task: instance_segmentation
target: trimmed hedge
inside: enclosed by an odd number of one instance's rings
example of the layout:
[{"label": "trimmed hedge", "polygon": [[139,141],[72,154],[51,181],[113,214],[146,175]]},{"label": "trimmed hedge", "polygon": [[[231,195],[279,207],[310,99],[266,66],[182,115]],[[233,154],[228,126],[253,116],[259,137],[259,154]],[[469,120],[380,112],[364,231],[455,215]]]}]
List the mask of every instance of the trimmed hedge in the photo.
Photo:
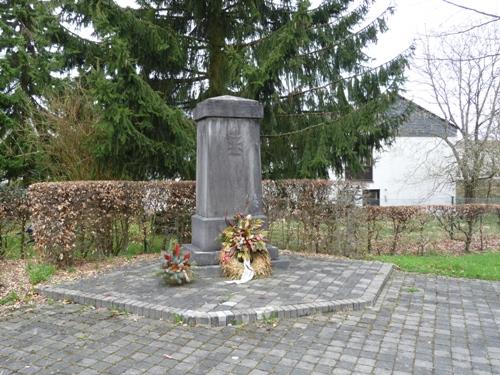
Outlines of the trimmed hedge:
[{"label": "trimmed hedge", "polygon": [[[500,234],[500,204],[437,205],[427,206],[370,206],[362,207],[357,192],[360,188],[344,182],[334,182],[327,180],[281,180],[264,182],[264,206],[271,225],[271,235],[276,245],[283,248],[356,257],[362,257],[370,253],[413,253],[422,254],[429,248],[444,250],[447,246],[455,251],[469,252],[473,247],[482,250],[490,244],[497,247]],[[484,219],[488,216],[494,228],[489,235],[485,233]],[[452,243],[446,243],[446,238],[433,238],[437,231],[445,232]],[[461,245],[461,250],[457,250],[456,244]],[[499,234],[492,236],[492,231]]]},{"label": "trimmed hedge", "polygon": [[336,253],[340,255],[362,256],[364,246],[361,237],[357,234],[357,229],[362,221],[362,209],[357,205],[356,198],[357,187],[344,182],[333,182],[329,180],[280,180],[276,181],[263,181],[263,198],[265,213],[272,224],[270,228],[270,235],[279,247],[319,253]]},{"label": "trimmed hedge", "polygon": [[141,231],[145,250],[147,250],[149,236],[154,229],[154,223],[157,215],[163,215],[164,221],[175,220],[176,215],[192,214],[192,210],[195,206],[193,182],[139,182],[117,181],[86,181],[78,182],[38,183],[30,186],[28,194],[31,205],[31,218],[34,232],[35,248],[44,258],[59,265],[72,264],[75,251],[79,251],[84,258],[90,250],[106,256],[115,255],[128,247],[131,222],[137,223]]},{"label": "trimmed hedge", "polygon": [[[282,248],[355,257],[361,257],[369,253],[423,253],[432,245],[439,244],[431,235],[436,226],[452,240],[463,244],[463,250],[468,251],[474,246],[483,249],[489,237],[483,234],[483,219],[488,215],[500,218],[500,205],[415,206],[361,207],[356,197],[357,186],[325,180],[282,180],[263,182],[263,207],[270,223],[270,236],[275,244]],[[86,257],[93,254],[116,255],[127,248],[132,225],[139,230],[146,251],[154,233],[170,233],[182,242],[190,242],[190,219],[195,210],[195,185],[194,181],[180,182],[171,181],[159,182],[90,181],[80,182],[40,183],[30,186],[28,193],[36,250],[48,260],[62,266],[72,263],[76,255]],[[23,204],[19,204],[20,216],[27,220],[27,201],[24,197]],[[15,209],[0,207],[0,215],[16,216]]]}]

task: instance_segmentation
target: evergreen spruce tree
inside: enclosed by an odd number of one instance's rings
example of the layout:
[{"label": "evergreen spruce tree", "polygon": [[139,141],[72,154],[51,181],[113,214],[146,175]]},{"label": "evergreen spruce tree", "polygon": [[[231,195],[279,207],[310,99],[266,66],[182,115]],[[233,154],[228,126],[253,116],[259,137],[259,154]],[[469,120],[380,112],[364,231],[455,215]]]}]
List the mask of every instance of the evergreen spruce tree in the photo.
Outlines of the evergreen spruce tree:
[{"label": "evergreen spruce tree", "polygon": [[[197,0],[177,1],[137,0],[137,8],[124,8],[109,0],[54,0],[51,4],[25,0],[2,2],[1,46],[2,82],[1,101],[2,111],[2,149],[8,144],[7,138],[17,141],[14,130],[33,128],[29,113],[39,97],[41,88],[53,85],[55,80],[51,72],[60,69],[78,71],[83,85],[89,89],[102,113],[97,127],[94,153],[104,170],[115,170],[117,176],[134,178],[175,177],[194,177],[194,125],[188,114],[200,100],[219,95],[230,94],[258,100],[265,104],[265,117],[262,129],[263,170],[265,177],[325,177],[330,168],[340,172],[346,164],[354,168],[385,140],[392,136],[397,122],[383,116],[403,79],[406,56],[402,55],[378,67],[371,67],[363,49],[377,39],[377,34],[386,30],[385,19],[390,9],[369,22],[365,20],[372,1],[327,0],[314,9],[307,1],[233,0]],[[95,41],[80,38],[60,23],[56,24],[53,16],[57,8],[59,21],[69,22],[74,27],[91,26],[95,32]],[[26,159],[4,158],[0,169],[12,171],[27,166]],[[22,77],[27,77],[32,84],[26,84]]]},{"label": "evergreen spruce tree", "polygon": [[0,180],[22,178],[26,184],[41,177],[36,165],[40,154],[32,140],[40,135],[43,129],[38,129],[33,117],[43,101],[44,91],[58,85],[59,80],[51,75],[63,68],[59,49],[61,33],[60,25],[49,3],[45,1],[21,0],[5,0],[0,2],[0,150]]},{"label": "evergreen spruce tree", "polygon": [[[143,80],[137,75],[136,70],[118,36],[112,33],[98,42],[84,39],[62,20],[58,1],[8,0],[0,3],[0,180],[21,179],[27,184],[33,181],[56,178],[50,171],[57,169],[57,165],[47,165],[56,160],[47,154],[45,144],[60,136],[56,130],[57,126],[46,119],[55,119],[59,116],[65,117],[67,108],[53,108],[50,99],[72,91],[71,86],[75,86],[75,94],[83,90],[95,99],[95,105],[91,110],[102,111],[91,139],[82,139],[99,165],[94,175],[120,179],[132,178],[139,179],[158,177],[194,177],[194,126],[182,111],[168,106],[162,98]],[[69,76],[75,77],[75,73],[82,77],[75,83]]]},{"label": "evergreen spruce tree", "polygon": [[195,124],[180,107],[170,104],[165,98],[164,92],[156,87],[148,77],[150,66],[161,66],[163,71],[178,70],[182,64],[181,49],[175,33],[154,24],[149,15],[143,16],[134,10],[121,8],[111,1],[81,1],[65,5],[62,19],[77,26],[93,26],[97,41],[81,39],[78,47],[66,52],[67,68],[77,68],[83,83],[89,89],[102,111],[102,115],[98,124],[94,153],[103,170],[112,171],[121,178],[141,179],[182,177],[192,179],[195,175]]},{"label": "evergreen spruce tree", "polygon": [[[90,72],[98,95],[106,105],[109,118],[105,128],[114,135],[113,141],[102,145],[102,156],[129,154],[134,156],[141,147],[128,144],[128,139],[138,136],[136,142],[148,142],[160,132],[166,132],[164,139],[173,146],[161,163],[175,162],[174,169],[193,159],[191,145],[188,141],[192,133],[175,108],[182,108],[187,114],[200,101],[209,97],[230,94],[258,100],[265,104],[265,117],[262,129],[263,172],[266,178],[298,177],[326,177],[329,167],[340,172],[346,164],[355,168],[384,140],[390,139],[398,122],[383,117],[402,81],[407,56],[401,55],[377,67],[371,67],[363,48],[377,40],[377,34],[386,30],[385,20],[391,9],[370,21],[365,20],[372,1],[326,0],[313,9],[308,1],[234,0],[137,0],[137,8],[123,8],[109,0],[63,1],[65,20],[94,28],[100,48],[82,49],[79,68]],[[161,157],[165,149],[153,147],[148,157]]]}]

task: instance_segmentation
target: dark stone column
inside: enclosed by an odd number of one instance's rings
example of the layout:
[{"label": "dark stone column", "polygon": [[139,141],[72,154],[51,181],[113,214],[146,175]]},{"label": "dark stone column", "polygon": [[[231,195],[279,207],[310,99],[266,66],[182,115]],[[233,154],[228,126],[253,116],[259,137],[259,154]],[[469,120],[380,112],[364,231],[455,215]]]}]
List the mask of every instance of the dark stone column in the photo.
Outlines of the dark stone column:
[{"label": "dark stone column", "polygon": [[[196,214],[192,216],[192,243],[184,246],[191,252],[196,265],[213,265],[218,263],[217,255],[221,245],[218,237],[223,229],[227,226],[226,219],[230,219],[237,213],[244,213],[265,220],[262,209],[261,159],[260,154],[260,120],[263,116],[263,107],[257,101],[230,96],[221,96],[208,99],[198,104],[194,111],[194,119],[197,123],[196,205]],[[272,259],[277,257],[277,248],[271,248]]]}]

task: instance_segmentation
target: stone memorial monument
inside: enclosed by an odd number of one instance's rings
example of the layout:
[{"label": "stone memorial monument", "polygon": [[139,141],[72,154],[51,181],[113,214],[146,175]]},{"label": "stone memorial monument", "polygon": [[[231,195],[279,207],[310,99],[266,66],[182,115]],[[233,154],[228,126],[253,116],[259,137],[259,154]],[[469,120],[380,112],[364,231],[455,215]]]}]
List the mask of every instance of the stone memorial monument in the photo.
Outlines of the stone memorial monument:
[{"label": "stone memorial monument", "polygon": [[[226,220],[230,220],[237,213],[251,214],[253,217],[265,220],[262,209],[261,161],[260,150],[260,121],[263,116],[263,107],[258,101],[229,96],[221,96],[208,99],[198,104],[194,110],[194,119],[197,123],[196,203],[196,214],[192,216],[192,243],[183,246],[192,253],[192,260],[199,266],[218,264],[218,252],[221,247],[219,236],[221,232],[227,225]],[[278,248],[267,246],[272,259],[276,260],[278,256]]]}]

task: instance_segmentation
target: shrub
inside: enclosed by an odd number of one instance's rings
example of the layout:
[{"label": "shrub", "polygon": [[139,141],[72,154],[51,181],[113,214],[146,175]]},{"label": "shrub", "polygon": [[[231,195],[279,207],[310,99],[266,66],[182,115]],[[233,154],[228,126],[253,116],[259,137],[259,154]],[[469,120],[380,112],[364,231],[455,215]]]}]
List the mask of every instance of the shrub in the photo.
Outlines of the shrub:
[{"label": "shrub", "polygon": [[[283,180],[279,181],[264,181],[263,186],[264,209],[271,225],[269,235],[273,242],[281,248],[305,251],[322,252],[357,257],[376,251],[379,255],[383,252],[394,253],[401,251],[407,253],[415,252],[422,254],[432,241],[438,247],[448,246],[454,248],[453,244],[440,243],[434,232],[434,228],[430,223],[438,223],[440,228],[454,241],[463,242],[463,251],[468,252],[473,243],[479,243],[479,248],[483,250],[486,237],[483,231],[483,221],[487,214],[496,215],[500,212],[499,205],[416,206],[369,207],[361,207],[355,193],[360,188],[343,183],[321,180]],[[400,249],[400,243],[408,244],[404,250]]]},{"label": "shrub", "polygon": [[429,232],[428,224],[432,221],[433,217],[430,211],[429,207],[421,207],[416,214],[414,219],[416,231],[418,235],[418,239],[417,243],[418,249],[418,255],[424,255],[426,248],[431,241],[431,236]]},{"label": "shrub", "polygon": [[414,219],[419,210],[419,206],[389,206],[387,207],[383,207],[382,210],[384,216],[391,220],[392,224],[393,236],[391,247],[391,255],[394,255],[398,246],[401,236],[402,232],[406,229],[410,221],[410,220]]},{"label": "shrub", "polygon": [[[479,241],[484,248],[483,217],[487,215],[495,216],[500,212],[499,205],[486,205],[374,207],[361,207],[356,193],[360,188],[343,182],[334,182],[326,180],[280,180],[263,182],[263,209],[269,221],[268,236],[279,248],[357,257],[361,257],[368,253],[398,252],[403,241],[415,247],[408,252],[423,253],[432,241],[429,232],[435,222],[453,240],[463,242],[465,252]],[[133,235],[134,252],[151,250],[156,233],[165,233],[185,243],[191,240],[191,217],[195,212],[195,185],[194,181],[178,182],[172,181],[150,182],[106,181],[43,183],[31,185],[28,192],[36,249],[47,261],[63,266],[70,265],[77,254],[83,257],[94,255],[103,256],[115,255],[128,249]],[[28,209],[27,201],[19,205],[20,211],[7,210],[1,205],[4,200],[0,204],[0,217],[21,217],[26,226]],[[6,215],[5,212],[17,212]]]},{"label": "shrub", "polygon": [[60,266],[72,265],[76,251],[85,257],[93,253],[104,256],[115,255],[128,248],[129,241],[130,225],[133,220],[139,227],[143,240],[144,251],[148,250],[154,220],[159,215],[169,216],[177,212],[191,212],[194,208],[194,184],[190,182],[170,182],[87,181],[83,182],[39,183],[30,186],[29,194],[36,250],[47,260]]},{"label": "shrub", "polygon": [[[366,230],[367,240],[367,252],[370,253],[372,252],[374,243],[379,238],[380,232],[383,227],[381,223],[383,216],[384,211],[381,207],[375,206],[369,206],[364,209],[365,217]],[[376,248],[379,255],[380,255],[380,248]]]},{"label": "shrub", "polygon": [[147,216],[151,218],[152,222],[152,226],[155,231],[165,233],[174,237],[182,243],[190,242],[191,238],[191,217],[195,212],[196,202],[194,181],[185,181],[181,182],[150,182],[146,183],[143,201]]},{"label": "shrub", "polygon": [[[482,218],[485,213],[493,213],[497,210],[499,205],[469,204],[463,204],[465,205],[449,206],[435,206],[431,207],[431,211],[441,226],[448,234],[450,239],[464,241],[464,251],[469,252],[476,230],[479,229],[481,248],[483,247]],[[477,228],[478,223],[481,225]]]},{"label": "shrub", "polygon": [[32,137],[32,141],[41,155],[37,159],[37,167],[54,180],[83,180],[108,178],[116,173],[108,167],[98,164],[94,147],[98,144],[97,131],[101,114],[94,98],[78,81],[75,85],[67,86],[57,92],[53,90],[47,93],[45,105],[37,110],[33,117],[37,123],[37,129],[43,130],[36,137]]},{"label": "shrub", "polygon": [[[277,240],[279,247],[290,249],[298,249],[318,253],[331,253],[352,256],[360,255],[363,249],[361,232],[362,210],[356,203],[356,187],[344,182],[335,182],[327,180],[280,180],[276,181],[263,181],[263,202],[264,210],[270,223],[276,223],[271,226],[269,236]],[[275,231],[280,231],[280,237],[276,236]]]}]

